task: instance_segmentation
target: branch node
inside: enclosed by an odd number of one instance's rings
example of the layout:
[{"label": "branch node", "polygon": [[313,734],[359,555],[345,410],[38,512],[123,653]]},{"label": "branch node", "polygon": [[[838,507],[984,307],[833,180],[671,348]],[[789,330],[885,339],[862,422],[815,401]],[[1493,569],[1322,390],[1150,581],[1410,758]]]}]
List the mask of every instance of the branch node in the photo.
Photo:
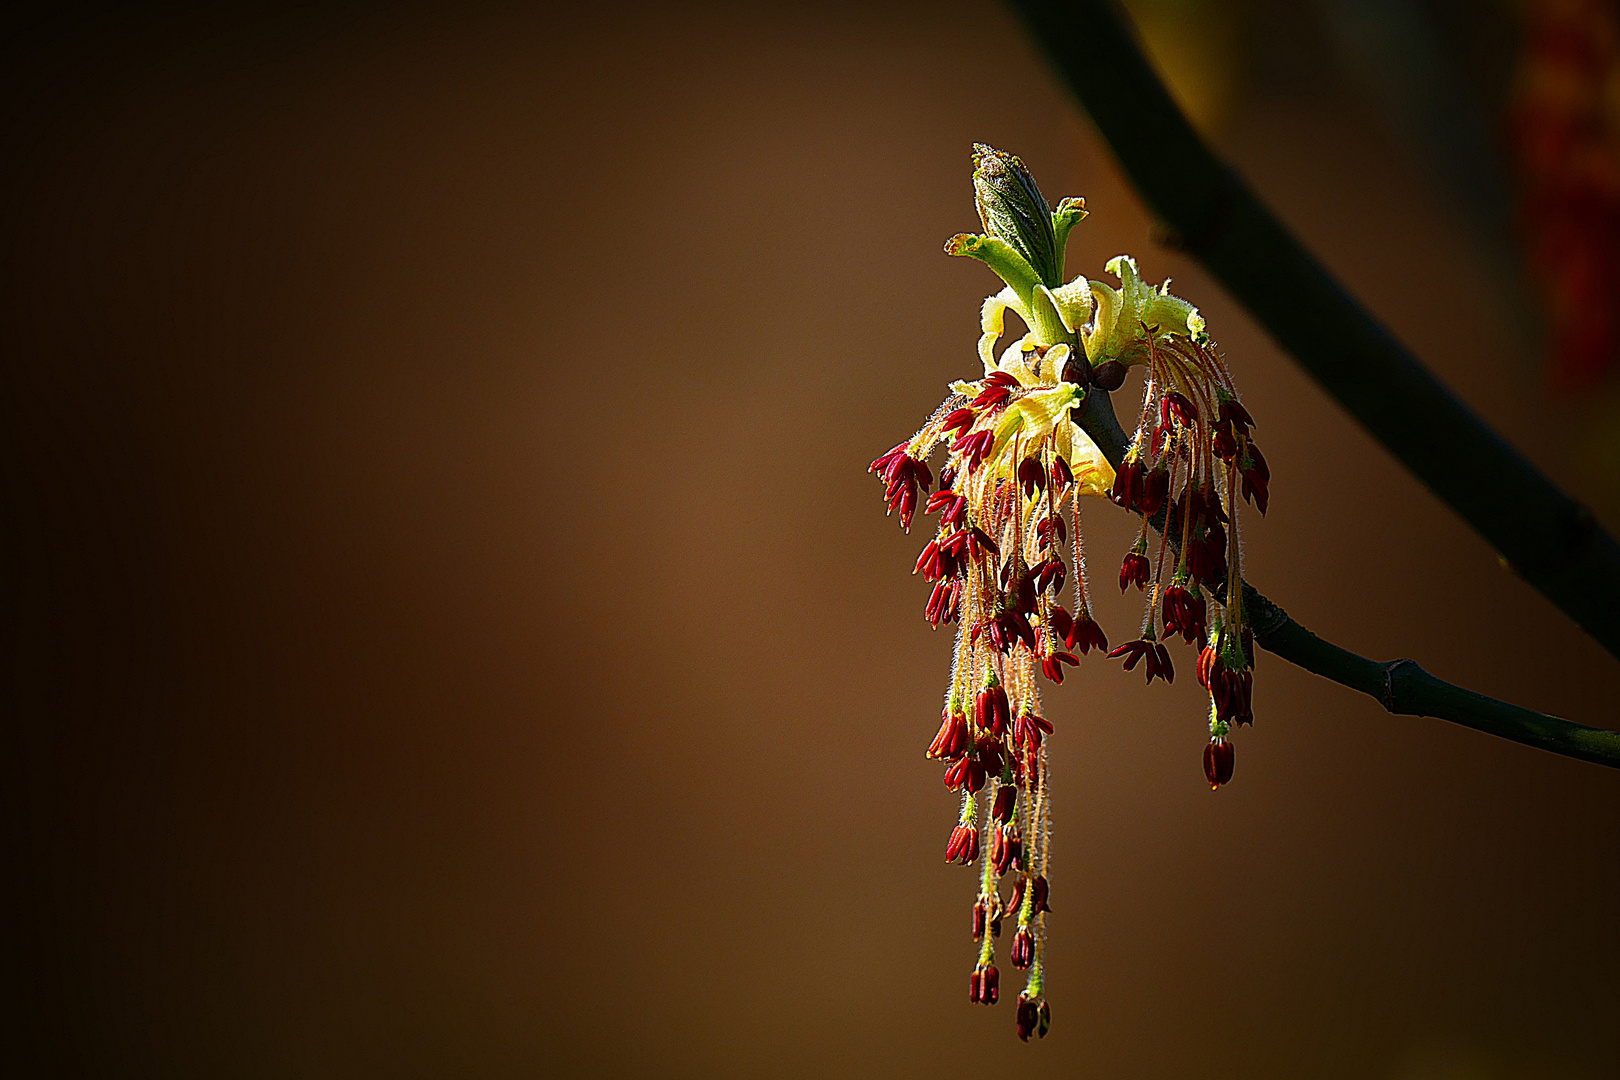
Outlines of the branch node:
[{"label": "branch node", "polygon": [[1378,697],[1381,703],[1391,714],[1412,715],[1416,714],[1404,702],[1402,692],[1396,681],[1408,675],[1420,676],[1428,674],[1416,661],[1407,658],[1390,661],[1383,665],[1384,685]]}]

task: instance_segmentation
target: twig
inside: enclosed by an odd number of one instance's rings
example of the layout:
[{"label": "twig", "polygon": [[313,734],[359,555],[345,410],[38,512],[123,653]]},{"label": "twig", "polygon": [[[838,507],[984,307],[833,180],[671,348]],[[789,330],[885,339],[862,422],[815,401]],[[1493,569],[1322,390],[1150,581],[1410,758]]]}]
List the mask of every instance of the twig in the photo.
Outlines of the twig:
[{"label": "twig", "polygon": [[1506,562],[1611,653],[1620,658],[1620,545],[1578,504],[1518,453],[1431,374],[1312,257],[1235,174],[1197,136],[1152,70],[1123,18],[1110,0],[1013,0],[1036,38],[1095,121],[1147,203],[1173,229],[1175,243],[1199,259],[1297,361],[1380,442],[1499,552]]},{"label": "twig", "polygon": [[[1620,768],[1620,732],[1583,725],[1493,699],[1437,678],[1408,658],[1385,662],[1373,661],[1322,639],[1294,621],[1279,607],[1245,582],[1244,596],[1256,642],[1271,652],[1315,674],[1374,697],[1391,713],[1436,717],[1504,738],[1573,758]],[[1128,442],[1107,393],[1093,388],[1075,418],[1116,468],[1122,460]]]}]

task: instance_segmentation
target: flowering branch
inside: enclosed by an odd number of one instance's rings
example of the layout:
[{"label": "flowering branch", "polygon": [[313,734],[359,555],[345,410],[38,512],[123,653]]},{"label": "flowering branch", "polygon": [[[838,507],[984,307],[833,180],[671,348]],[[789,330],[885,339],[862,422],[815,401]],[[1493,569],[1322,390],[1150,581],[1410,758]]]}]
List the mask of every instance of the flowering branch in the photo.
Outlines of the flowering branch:
[{"label": "flowering branch", "polygon": [[[1245,582],[1242,591],[1255,641],[1269,651],[1317,675],[1376,698],[1392,714],[1437,717],[1493,735],[1577,759],[1620,768],[1620,732],[1587,726],[1494,699],[1434,677],[1409,658],[1379,663],[1324,640],[1294,621],[1285,611]],[[1108,393],[1093,391],[1073,418],[1117,469],[1128,447],[1128,439],[1116,418]]]},{"label": "flowering branch", "polygon": [[[1620,657],[1620,545],[1596,523],[1589,511],[1565,494],[1456,397],[1350,295],[1294,238],[1234,172],[1200,140],[1156,76],[1112,0],[1014,0],[1037,40],[1090,114],[1148,204],[1172,228],[1175,243],[1199,259],[1303,367],[1380,442],[1496,549],[1509,565],[1609,651]],[[1402,701],[1416,708],[1434,708],[1433,694],[1417,693],[1410,666],[1401,668]],[[1331,669],[1322,656],[1301,646],[1297,653]],[[1312,671],[1337,677],[1283,652]],[[1337,680],[1364,689],[1349,674]],[[1545,741],[1509,736],[1551,749]]]}]

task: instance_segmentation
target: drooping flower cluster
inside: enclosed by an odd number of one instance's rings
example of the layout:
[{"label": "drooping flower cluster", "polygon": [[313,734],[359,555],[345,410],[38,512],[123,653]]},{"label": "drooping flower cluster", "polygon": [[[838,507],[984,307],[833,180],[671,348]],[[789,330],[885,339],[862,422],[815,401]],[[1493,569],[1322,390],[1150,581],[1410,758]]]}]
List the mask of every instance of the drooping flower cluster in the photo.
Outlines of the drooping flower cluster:
[{"label": "drooping flower cluster", "polygon": [[[1141,282],[1133,260],[1122,256],[1107,264],[1121,286],[1062,275],[1068,232],[1085,216],[1083,200],[1066,199],[1053,212],[1018,158],[976,146],[974,187],[985,234],[953,236],[945,250],[983,260],[1007,285],[981,312],[981,379],[952,383],[950,395],[916,434],[873,461],[889,507],[908,531],[919,507],[939,524],[914,567],[931,587],[924,614],[930,625],[957,624],[951,676],[939,728],[926,754],[944,763],[946,787],[960,794],[962,811],[946,845],[946,861],[981,867],[971,926],[979,955],[970,980],[970,1000],[993,1005],[1000,997],[994,945],[1006,920],[1013,920],[1010,962],[1029,973],[1015,1012],[1020,1038],[1047,1034],[1051,1012],[1044,995],[1051,816],[1046,738],[1054,731],[1042,708],[1037,676],[1059,685],[1082,655],[1108,652],[1108,639],[1093,616],[1079,528],[1081,496],[1106,497],[1143,515],[1142,528],[1121,569],[1120,585],[1148,591],[1148,609],[1139,637],[1107,654],[1169,682],[1175,674],[1166,644],[1175,634],[1200,648],[1199,675],[1211,696],[1211,740],[1205,752],[1206,777],[1217,788],[1232,776],[1231,726],[1250,722],[1252,647],[1243,614],[1236,509],[1238,489],[1264,513],[1270,473],[1248,436],[1252,424],[1195,307]],[[1081,424],[1091,394],[1117,390],[1133,365],[1147,372],[1140,424],[1117,470]],[[996,356],[1008,310],[1018,315],[1029,331]],[[944,448],[937,491],[929,459]]]}]

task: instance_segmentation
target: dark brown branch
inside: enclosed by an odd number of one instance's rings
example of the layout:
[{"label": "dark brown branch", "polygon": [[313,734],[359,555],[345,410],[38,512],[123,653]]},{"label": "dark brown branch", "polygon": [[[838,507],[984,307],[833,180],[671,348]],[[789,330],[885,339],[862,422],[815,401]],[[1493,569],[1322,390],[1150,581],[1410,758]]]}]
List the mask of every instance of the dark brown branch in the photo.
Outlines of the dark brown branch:
[{"label": "dark brown branch", "polygon": [[1518,453],[1431,374],[1311,256],[1235,173],[1200,140],[1156,76],[1111,0],[1014,0],[1036,38],[1092,117],[1147,203],[1171,227],[1180,245],[1199,259],[1297,361],[1415,475],[1485,538],[1517,572],[1614,655],[1620,656],[1620,545],[1578,504]]},{"label": "dark brown branch", "polygon": [[[1591,727],[1493,699],[1437,678],[1408,658],[1385,662],[1373,661],[1322,639],[1294,621],[1282,609],[1245,582],[1244,597],[1256,641],[1267,650],[1311,672],[1377,699],[1390,713],[1436,717],[1520,743],[1579,759],[1620,769],[1620,732]],[[1074,417],[1115,467],[1120,464],[1128,442],[1107,393],[1094,388]]]}]

